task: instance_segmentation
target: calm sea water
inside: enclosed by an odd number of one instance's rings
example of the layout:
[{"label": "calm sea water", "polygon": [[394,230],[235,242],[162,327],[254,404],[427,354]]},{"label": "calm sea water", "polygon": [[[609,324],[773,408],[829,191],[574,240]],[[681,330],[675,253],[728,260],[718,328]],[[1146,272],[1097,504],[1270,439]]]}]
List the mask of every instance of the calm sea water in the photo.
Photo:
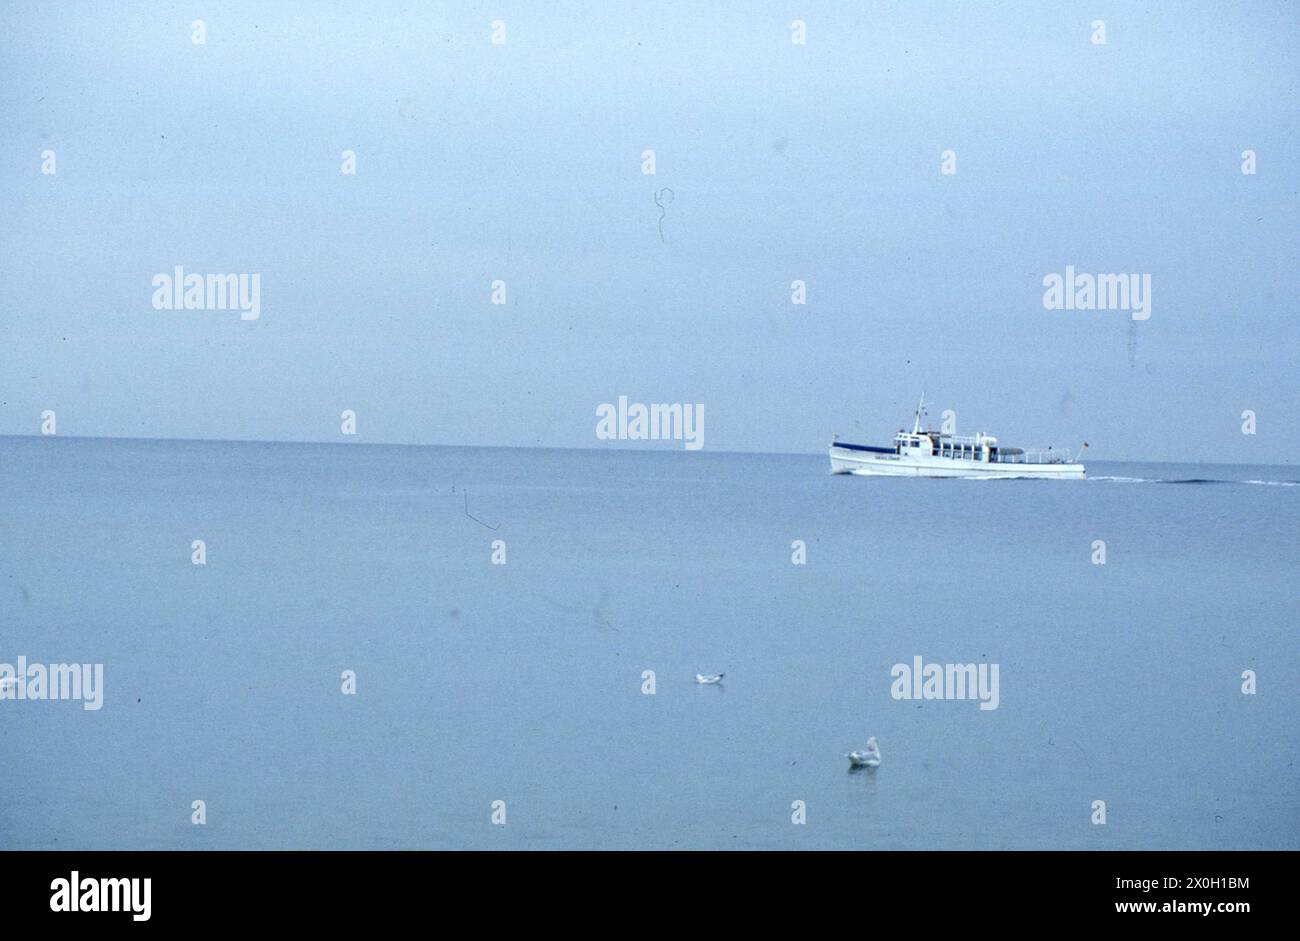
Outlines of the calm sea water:
[{"label": "calm sea water", "polygon": [[[24,848],[1300,848],[1300,645],[1296,644],[1300,470],[1284,467],[1090,464],[1088,482],[902,480],[829,477],[824,456],[0,438],[0,661],[104,663],[104,707],[96,713],[73,702],[0,701],[0,847]],[[919,655],[928,661],[999,664],[1000,705],[892,699],[890,667]],[[842,754],[877,736],[885,760],[875,772],[849,773]],[[726,671],[721,687],[697,686],[697,672]],[[1257,671],[1259,694],[1242,695],[1242,671]],[[206,541],[207,565],[191,565],[192,540]],[[791,564],[791,541],[807,543],[807,565]],[[207,825],[191,825],[192,801],[206,801]],[[342,695],[342,671],[356,671],[357,695]],[[1091,824],[1094,800],[1106,801],[1107,825]],[[805,801],[807,824],[791,823],[793,801]],[[1096,539],[1106,541],[1106,565],[1091,564]],[[490,563],[496,539],[505,541],[506,565]],[[506,826],[490,822],[496,800],[505,801]],[[642,693],[645,670],[655,671],[656,693]]]}]

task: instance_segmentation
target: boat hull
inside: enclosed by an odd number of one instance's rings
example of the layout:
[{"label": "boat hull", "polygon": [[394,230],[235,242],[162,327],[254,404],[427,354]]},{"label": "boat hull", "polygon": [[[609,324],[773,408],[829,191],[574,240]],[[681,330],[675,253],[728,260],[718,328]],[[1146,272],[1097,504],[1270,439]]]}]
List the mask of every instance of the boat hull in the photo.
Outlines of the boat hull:
[{"label": "boat hull", "polygon": [[1021,478],[1068,479],[1084,479],[1086,475],[1085,465],[1078,463],[1005,463],[974,461],[922,455],[905,455],[832,446],[829,450],[831,473],[870,476],[1015,479]]}]

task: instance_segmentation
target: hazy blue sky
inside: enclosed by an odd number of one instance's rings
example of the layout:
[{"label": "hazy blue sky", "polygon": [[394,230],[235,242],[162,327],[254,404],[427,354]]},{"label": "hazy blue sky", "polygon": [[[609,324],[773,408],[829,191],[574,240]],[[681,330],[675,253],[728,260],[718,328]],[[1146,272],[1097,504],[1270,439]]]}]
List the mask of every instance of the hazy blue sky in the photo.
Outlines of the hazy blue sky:
[{"label": "hazy blue sky", "polygon": [[[907,419],[923,384],[939,410],[955,409],[960,432],[989,431],[1011,444],[1091,445],[1093,458],[1297,462],[1298,369],[1297,3],[782,3],[742,5],[642,3],[203,3],[5,4],[0,14],[0,187],[4,329],[0,350],[0,434],[37,434],[42,409],[56,409],[61,435],[339,440],[339,412],[357,410],[360,441],[613,448],[595,438],[596,405],[617,400],[703,403],[706,450],[820,451],[833,434],[880,441]],[[260,272],[262,318],[247,323],[231,312],[153,310],[151,278],[178,265],[194,272]],[[1135,325],[1124,311],[1044,310],[1042,278],[1069,265],[1082,271],[1151,273],[1152,318]],[[671,188],[661,243],[654,192]],[[791,280],[807,281],[808,305],[790,304]],[[489,304],[489,283],[507,282],[508,305]],[[1258,435],[1241,435],[1242,410],[1258,413]],[[340,174],[342,150],[357,151],[357,175]],[[492,20],[507,22],[507,45],[489,43]],[[807,45],[791,44],[792,19],[807,21]],[[957,174],[939,174],[944,149],[957,151]],[[657,176],[641,174],[644,149],[657,151]],[[57,152],[57,175],[39,172],[45,149]],[[1257,175],[1240,172],[1245,149],[1258,153]],[[191,43],[193,19],[207,22],[207,44]],[[1091,43],[1092,20],[1105,20],[1107,44]]]}]

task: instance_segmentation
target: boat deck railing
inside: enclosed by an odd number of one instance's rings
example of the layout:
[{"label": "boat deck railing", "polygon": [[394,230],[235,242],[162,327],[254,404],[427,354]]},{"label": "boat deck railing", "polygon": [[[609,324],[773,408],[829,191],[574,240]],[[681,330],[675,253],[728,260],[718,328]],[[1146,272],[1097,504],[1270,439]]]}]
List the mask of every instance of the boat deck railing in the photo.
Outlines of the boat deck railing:
[{"label": "boat deck railing", "polygon": [[943,444],[957,447],[982,445],[985,441],[987,436],[971,435],[941,435],[940,438]]},{"label": "boat deck railing", "polygon": [[1023,450],[1021,454],[1009,455],[999,453],[994,456],[993,463],[1020,464],[1053,464],[1072,463],[1070,456],[1064,452],[1047,449]]}]

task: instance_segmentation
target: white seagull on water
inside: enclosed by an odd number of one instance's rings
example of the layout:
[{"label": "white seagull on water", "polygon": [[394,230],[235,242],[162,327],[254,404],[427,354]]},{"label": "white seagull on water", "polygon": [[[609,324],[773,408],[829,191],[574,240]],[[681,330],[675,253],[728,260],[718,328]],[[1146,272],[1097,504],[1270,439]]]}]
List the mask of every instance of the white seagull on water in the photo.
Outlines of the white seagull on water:
[{"label": "white seagull on water", "polygon": [[720,683],[725,675],[724,673],[712,674],[702,674],[696,673],[696,683],[704,685],[715,685]]},{"label": "white seagull on water", "polygon": [[876,738],[873,736],[868,739],[865,750],[851,752],[845,755],[849,760],[850,769],[864,767],[875,768],[881,763],[881,754]]}]

